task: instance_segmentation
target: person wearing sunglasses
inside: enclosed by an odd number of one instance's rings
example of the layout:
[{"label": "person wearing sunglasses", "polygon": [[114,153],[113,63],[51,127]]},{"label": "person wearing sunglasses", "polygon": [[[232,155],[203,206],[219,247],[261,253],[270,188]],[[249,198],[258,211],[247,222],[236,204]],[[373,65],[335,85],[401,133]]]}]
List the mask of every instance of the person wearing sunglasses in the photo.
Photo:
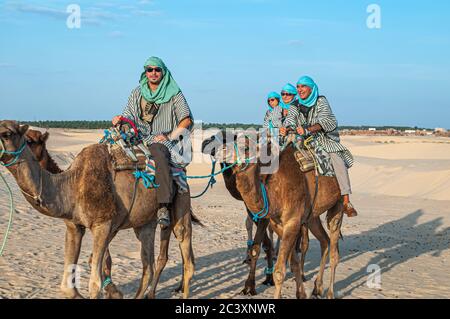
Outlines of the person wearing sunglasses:
[{"label": "person wearing sunglasses", "polygon": [[288,83],[282,89],[281,93],[282,101],[280,105],[279,117],[274,119],[274,121],[278,126],[280,133],[280,137],[285,137],[287,133],[287,129],[285,125],[286,120],[290,109],[292,105],[297,107],[298,103],[297,90],[292,84]]},{"label": "person wearing sunglasses", "polygon": [[326,97],[319,95],[319,90],[318,86],[311,77],[304,76],[299,79],[297,84],[298,98],[299,106],[290,109],[286,121],[286,125],[295,129],[299,135],[306,136],[312,135],[320,146],[330,155],[331,160],[341,191],[343,197],[344,207],[344,212],[350,217],[357,217],[357,212],[350,201],[349,196],[352,192],[348,170],[353,165],[354,161],[353,157],[349,150],[341,144],[338,128],[338,124]]},{"label": "person wearing sunglasses", "polygon": [[191,147],[189,136],[193,128],[193,116],[184,96],[169,70],[161,59],[157,57],[151,57],[144,63],[144,71],[141,75],[138,87],[132,91],[122,115],[114,117],[112,121],[113,125],[119,124],[125,118],[132,120],[136,125],[145,145],[149,148],[156,165],[156,183],[160,186],[155,190],[159,207],[157,215],[158,221],[162,228],[170,226],[170,211],[174,193],[170,167],[169,165],[181,169],[185,168],[190,162],[192,158]]},{"label": "person wearing sunglasses", "polygon": [[276,92],[270,92],[267,99],[268,106],[268,110],[267,110],[264,118],[263,127],[264,128],[271,130],[274,128],[271,118],[273,110],[273,109],[279,105],[281,100],[281,96]]}]

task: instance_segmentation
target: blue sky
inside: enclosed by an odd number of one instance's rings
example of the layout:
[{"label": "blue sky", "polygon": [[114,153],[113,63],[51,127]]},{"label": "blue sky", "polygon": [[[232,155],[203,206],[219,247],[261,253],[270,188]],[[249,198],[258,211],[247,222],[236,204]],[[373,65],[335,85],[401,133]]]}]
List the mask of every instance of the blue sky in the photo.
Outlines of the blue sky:
[{"label": "blue sky", "polygon": [[[341,125],[396,125],[450,128],[450,18],[450,2],[446,0],[419,2],[403,0],[364,1],[328,0],[307,1],[299,0],[208,0],[64,1],[0,1],[0,119],[43,120],[108,119],[122,111],[131,90],[137,85],[144,61],[152,54],[163,58],[186,96],[196,119],[206,122],[232,122],[261,123],[266,107],[266,96],[269,91],[278,90],[288,82],[296,83],[300,75],[308,74],[317,80],[322,94],[327,96]],[[366,27],[367,7],[372,2],[381,7],[382,28],[376,30]],[[71,2],[81,6],[81,29],[68,29],[66,8]]]}]

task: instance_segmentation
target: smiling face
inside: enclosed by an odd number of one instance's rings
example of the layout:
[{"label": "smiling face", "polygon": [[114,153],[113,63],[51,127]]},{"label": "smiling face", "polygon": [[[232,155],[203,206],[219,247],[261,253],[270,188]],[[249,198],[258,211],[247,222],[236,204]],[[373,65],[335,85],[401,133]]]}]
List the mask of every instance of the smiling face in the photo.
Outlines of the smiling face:
[{"label": "smiling face", "polygon": [[271,98],[269,99],[268,100],[268,104],[273,108],[279,105],[279,100],[275,98]]},{"label": "smiling face", "polygon": [[147,66],[146,69],[146,76],[150,84],[157,85],[161,82],[163,75],[162,69],[160,67],[156,66]]},{"label": "smiling face", "polygon": [[311,94],[312,90],[309,86],[303,85],[297,85],[297,90],[299,95],[302,100],[306,100]]},{"label": "smiling face", "polygon": [[294,94],[292,94],[284,91],[281,93],[283,101],[286,104],[288,104],[292,102],[294,98]]}]

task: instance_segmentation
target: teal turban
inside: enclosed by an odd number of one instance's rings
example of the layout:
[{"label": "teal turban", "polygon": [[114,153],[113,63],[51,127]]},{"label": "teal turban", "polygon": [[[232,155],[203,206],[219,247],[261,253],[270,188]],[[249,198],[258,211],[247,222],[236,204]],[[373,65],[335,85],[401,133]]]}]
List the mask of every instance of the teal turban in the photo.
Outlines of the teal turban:
[{"label": "teal turban", "polygon": [[305,85],[311,88],[313,90],[312,91],[309,97],[305,100],[301,99],[300,95],[299,97],[299,102],[303,105],[307,107],[311,107],[315,105],[317,101],[319,94],[319,90],[317,85],[312,78],[307,76],[302,76],[297,83],[297,85]]},{"label": "teal turban", "polygon": [[181,91],[171,74],[164,63],[160,58],[156,57],[151,57],[144,63],[144,69],[149,66],[154,66],[162,68],[162,79],[156,91],[154,92],[151,91],[148,85],[148,81],[145,70],[141,75],[140,80],[141,93],[146,100],[151,103],[161,104],[169,101],[170,99]]},{"label": "teal turban", "polygon": [[297,91],[295,87],[292,84],[288,83],[283,87],[281,92],[285,92],[294,95],[294,99],[288,104],[286,104],[282,101],[281,100],[280,106],[284,109],[289,109],[291,105],[296,99]]}]

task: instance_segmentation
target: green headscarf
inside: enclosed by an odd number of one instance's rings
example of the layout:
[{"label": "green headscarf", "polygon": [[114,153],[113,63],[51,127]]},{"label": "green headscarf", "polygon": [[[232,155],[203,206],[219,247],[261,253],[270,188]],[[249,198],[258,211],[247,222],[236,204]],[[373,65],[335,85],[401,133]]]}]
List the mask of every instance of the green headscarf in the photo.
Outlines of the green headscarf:
[{"label": "green headscarf", "polygon": [[145,70],[141,75],[140,80],[141,93],[146,100],[151,103],[161,104],[169,101],[170,99],[181,91],[171,74],[164,63],[160,58],[156,57],[151,57],[144,63],[144,69],[149,66],[154,66],[162,68],[162,79],[156,91],[154,92],[151,91],[148,85],[148,81]]}]

